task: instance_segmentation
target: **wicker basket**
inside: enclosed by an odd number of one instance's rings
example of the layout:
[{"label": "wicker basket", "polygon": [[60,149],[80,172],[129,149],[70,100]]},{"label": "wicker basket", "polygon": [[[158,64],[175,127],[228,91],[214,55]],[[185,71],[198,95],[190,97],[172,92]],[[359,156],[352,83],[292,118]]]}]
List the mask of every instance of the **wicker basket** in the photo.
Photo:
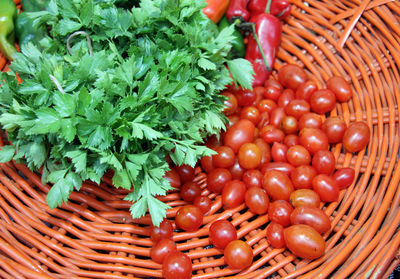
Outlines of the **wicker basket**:
[{"label": "wicker basket", "polygon": [[[204,226],[194,233],[178,232],[173,235],[179,250],[185,251],[193,260],[193,278],[216,278],[233,276],[237,278],[325,278],[386,278],[399,263],[400,225],[400,166],[398,162],[400,142],[399,112],[400,96],[400,2],[396,0],[293,0],[293,14],[283,28],[284,34],[276,68],[287,62],[300,64],[321,85],[334,74],[343,76],[352,84],[355,94],[351,102],[338,105],[333,114],[341,115],[347,123],[358,120],[365,120],[372,129],[372,138],[364,154],[353,155],[343,152],[340,144],[332,148],[338,162],[337,166],[353,166],[356,171],[356,183],[341,193],[339,202],[329,204],[324,209],[331,217],[333,230],[324,235],[327,240],[326,254],[321,258],[313,261],[302,260],[283,249],[272,249],[265,239],[265,228],[268,223],[268,216],[257,216],[246,210],[244,205],[228,211],[222,211],[220,197],[210,194],[213,201],[212,213],[204,218]],[[133,221],[128,210],[130,204],[122,199],[125,193],[112,188],[110,179],[106,177],[100,185],[85,183],[79,193],[73,193],[68,204],[52,210],[45,204],[45,196],[49,189],[49,185],[43,185],[39,176],[22,165],[10,163],[0,165],[0,278],[145,278],[162,277],[161,266],[150,259],[149,218]],[[247,241],[253,248],[255,259],[251,267],[240,272],[226,268],[221,252],[209,246],[208,225],[217,218],[228,219],[237,227],[239,237]],[[178,208],[184,203],[175,192],[162,199],[174,208],[168,212],[168,217],[173,218]],[[197,180],[205,188],[205,175],[198,170]],[[7,61],[0,56],[0,68],[5,70]]]}]

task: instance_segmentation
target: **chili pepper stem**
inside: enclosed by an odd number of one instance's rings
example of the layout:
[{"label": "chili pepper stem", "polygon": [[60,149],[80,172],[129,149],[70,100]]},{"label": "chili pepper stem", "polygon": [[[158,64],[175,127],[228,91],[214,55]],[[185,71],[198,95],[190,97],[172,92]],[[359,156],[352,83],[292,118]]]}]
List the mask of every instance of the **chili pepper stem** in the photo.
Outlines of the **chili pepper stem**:
[{"label": "chili pepper stem", "polygon": [[256,32],[255,26],[254,22],[253,24],[251,24],[253,35],[253,36],[255,39],[257,43],[257,45],[260,51],[265,65],[268,71],[270,71],[271,70],[266,58],[260,42],[258,36]]},{"label": "chili pepper stem", "polygon": [[265,13],[270,14],[270,11],[272,0],[268,0],[265,11]]}]

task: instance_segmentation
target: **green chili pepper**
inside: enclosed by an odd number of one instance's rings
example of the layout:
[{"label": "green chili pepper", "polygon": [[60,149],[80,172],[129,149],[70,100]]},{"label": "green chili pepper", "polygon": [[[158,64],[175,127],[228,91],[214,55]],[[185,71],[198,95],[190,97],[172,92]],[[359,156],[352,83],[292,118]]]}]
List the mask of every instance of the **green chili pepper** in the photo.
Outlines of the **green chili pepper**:
[{"label": "green chili pepper", "polygon": [[17,11],[15,3],[11,0],[0,0],[0,50],[5,56],[8,60],[13,60],[13,56],[16,51],[14,44],[14,21],[17,15]]},{"label": "green chili pepper", "polygon": [[[239,57],[244,57],[246,52],[242,34],[239,30],[235,29],[233,35],[235,38],[232,42],[232,46],[231,53],[232,57],[238,58]],[[219,30],[221,30],[230,25],[228,19],[224,16],[219,23],[218,28],[219,26]]]}]

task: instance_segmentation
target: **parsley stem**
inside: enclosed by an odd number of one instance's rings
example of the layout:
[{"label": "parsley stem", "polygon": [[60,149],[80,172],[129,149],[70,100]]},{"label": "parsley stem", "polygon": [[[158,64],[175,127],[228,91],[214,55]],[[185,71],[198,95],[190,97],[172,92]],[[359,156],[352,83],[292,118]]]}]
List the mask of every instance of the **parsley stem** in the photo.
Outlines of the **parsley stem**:
[{"label": "parsley stem", "polygon": [[63,94],[65,94],[65,92],[62,87],[60,83],[58,81],[53,75],[49,74],[49,76],[52,81],[56,86],[59,91]]},{"label": "parsley stem", "polygon": [[72,55],[73,55],[72,49],[70,45],[70,42],[72,38],[78,35],[82,35],[81,34],[86,36],[87,44],[88,42],[89,51],[89,55],[92,56],[93,56],[93,50],[91,41],[90,37],[88,33],[84,31],[76,31],[69,36],[67,40],[67,49],[71,56]]}]

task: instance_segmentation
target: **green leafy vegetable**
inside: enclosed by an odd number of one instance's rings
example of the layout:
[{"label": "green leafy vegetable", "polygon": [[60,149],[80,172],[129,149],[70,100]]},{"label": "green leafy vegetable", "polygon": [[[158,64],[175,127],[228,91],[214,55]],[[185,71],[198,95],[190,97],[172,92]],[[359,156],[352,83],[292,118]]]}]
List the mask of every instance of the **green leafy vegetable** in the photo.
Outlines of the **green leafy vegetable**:
[{"label": "green leafy vegetable", "polygon": [[[47,11],[29,14],[35,25],[48,25],[50,32],[41,45],[43,52],[31,44],[26,46],[10,66],[10,72],[1,74],[0,101],[0,123],[14,146],[4,146],[0,151],[0,161],[4,162],[12,159],[26,163],[33,171],[43,167],[42,181],[54,183],[47,197],[48,206],[55,207],[67,201],[69,195],[74,189],[78,191],[83,180],[90,180],[99,183],[106,171],[113,170],[113,185],[131,190],[125,199],[133,202],[131,212],[134,218],[142,217],[149,210],[154,224],[158,225],[165,216],[168,206],[158,200],[157,196],[165,195],[171,187],[163,177],[169,166],[165,160],[168,154],[176,165],[187,164],[194,166],[200,157],[213,154],[211,150],[202,145],[204,137],[217,133],[224,128],[225,118],[222,113],[224,97],[218,93],[233,81],[244,87],[251,88],[252,70],[250,63],[242,59],[229,61],[227,57],[231,47],[233,28],[225,28],[220,34],[217,28],[201,11],[205,4],[203,0],[142,0],[139,5],[129,10],[116,7],[114,1],[91,1],[51,0]],[[19,85],[14,76],[17,71],[23,82]],[[232,78],[225,65],[231,69]],[[86,40],[85,33],[89,36],[90,42]]]}]

